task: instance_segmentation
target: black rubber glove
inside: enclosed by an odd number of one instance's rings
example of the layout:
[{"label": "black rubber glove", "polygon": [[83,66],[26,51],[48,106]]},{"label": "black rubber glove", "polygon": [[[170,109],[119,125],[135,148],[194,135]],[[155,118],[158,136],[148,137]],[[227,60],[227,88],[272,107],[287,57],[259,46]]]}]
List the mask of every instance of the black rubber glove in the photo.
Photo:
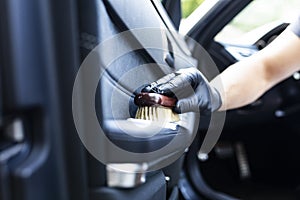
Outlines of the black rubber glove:
[{"label": "black rubber glove", "polygon": [[221,107],[222,103],[221,97],[219,93],[215,88],[211,86],[207,80],[201,72],[195,68],[185,68],[173,73],[167,75],[145,87],[141,92],[152,92],[164,95],[171,97],[177,98],[178,100],[175,107],[174,106],[174,111],[178,113],[193,112],[201,112],[201,114],[207,115],[217,110]]}]

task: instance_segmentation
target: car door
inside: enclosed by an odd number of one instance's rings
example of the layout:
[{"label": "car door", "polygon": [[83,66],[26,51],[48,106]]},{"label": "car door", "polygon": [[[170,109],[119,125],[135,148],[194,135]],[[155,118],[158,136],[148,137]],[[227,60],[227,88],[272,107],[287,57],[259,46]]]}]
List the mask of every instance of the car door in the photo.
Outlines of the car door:
[{"label": "car door", "polygon": [[[177,185],[182,164],[180,157],[194,137],[193,133],[198,124],[190,123],[184,126],[178,125],[163,129],[153,137],[134,137],[127,133],[150,134],[145,128],[131,127],[133,123],[127,118],[133,118],[137,108],[132,101],[138,87],[151,82],[166,74],[187,66],[194,66],[197,62],[192,56],[182,37],[178,36],[160,1],[137,1],[91,0],[78,1],[45,1],[40,3],[17,1],[1,1],[1,46],[0,57],[1,82],[0,98],[1,112],[0,197],[4,200],[31,199],[168,199],[179,199],[179,193]],[[95,102],[90,108],[96,112],[92,119],[85,108],[77,114],[76,111],[86,106],[86,97],[90,95],[89,90],[76,90],[76,80],[84,80],[89,84],[93,77],[99,78],[95,86],[95,93],[91,95]],[[105,137],[115,146],[111,148],[108,144],[96,138],[86,141],[89,130],[93,134],[97,130],[87,126],[94,119],[104,130]],[[99,70],[106,61],[109,66],[102,77],[95,73],[85,77],[80,74],[83,65],[89,62],[89,58],[96,59],[96,65],[89,65],[88,69]],[[115,170],[114,166],[140,167],[138,171],[129,171]],[[151,157],[143,156],[158,151],[173,141],[176,141],[167,150]],[[197,116],[192,113],[184,115],[182,122],[197,120]],[[113,149],[131,152],[132,157],[120,157]],[[125,31],[129,33],[112,43],[106,43]],[[105,155],[104,162],[100,162],[93,150],[97,151]],[[145,29],[153,34],[150,38],[138,32]],[[78,124],[75,117],[87,116]],[[89,143],[94,145],[95,149],[88,148]],[[127,50],[121,54],[117,53],[123,49]],[[82,123],[85,131],[81,134]],[[163,173],[162,166],[166,167]],[[141,154],[137,160],[137,154]]]},{"label": "car door", "polygon": [[[174,132],[163,132],[153,137],[139,139],[131,137],[124,133],[114,124],[119,123],[124,124],[129,123],[127,118],[132,118],[136,109],[133,104],[132,98],[138,88],[142,85],[156,80],[165,74],[187,66],[191,66],[195,62],[185,44],[184,40],[176,35],[175,29],[172,24],[159,1],[135,1],[131,5],[126,2],[112,1],[82,1],[80,6],[81,10],[81,22],[80,26],[82,41],[82,52],[83,58],[88,58],[88,55],[95,46],[107,41],[120,33],[123,34],[130,33],[130,35],[126,35],[115,43],[120,48],[127,48],[128,53],[121,56],[113,54],[118,50],[114,47],[115,52],[108,51],[116,60],[107,63],[112,63],[99,85],[98,95],[98,118],[113,143],[124,149],[138,153],[146,153],[161,149],[165,142],[169,143],[177,134],[181,139],[169,150],[155,159],[160,159],[154,162],[158,167],[161,162],[169,161],[174,161],[180,157],[184,152],[183,144],[191,138],[191,134],[183,132],[183,127],[178,133]],[[161,195],[151,189],[152,187],[150,183],[152,178],[148,177],[146,183],[139,187],[134,188],[131,193],[125,193],[117,189],[108,189],[101,183],[98,179],[93,178],[95,181],[92,186],[100,189],[93,191],[93,196],[97,198],[104,195],[110,195],[106,198],[117,199],[122,193],[123,198],[141,198],[139,190],[142,188],[148,196],[142,198],[165,198],[162,190]],[[175,172],[170,172],[167,169],[164,173],[169,175],[169,179],[173,180],[168,185],[168,194],[173,194],[171,198],[177,198],[178,194],[176,178],[172,174],[178,175],[181,168],[181,162],[179,161]],[[93,174],[90,169],[90,178],[94,177],[95,169],[101,169],[101,164],[92,158],[88,165],[93,169]],[[132,160],[128,159],[124,161],[114,159],[105,164],[123,163],[141,163],[142,160]],[[186,115],[186,120],[195,121],[195,115],[191,113]],[[195,127],[195,123],[189,123],[188,128],[191,133]],[[109,45],[105,45],[100,49],[104,54],[103,59],[107,58],[104,52]],[[108,154],[114,151],[107,148],[103,150]],[[163,190],[165,185],[164,179],[160,179]],[[155,40],[159,40],[158,46],[152,46]],[[143,31],[147,31],[147,34],[140,34],[136,31]],[[87,24],[89,20],[97,23]],[[89,38],[95,38],[95,44]],[[162,172],[156,167],[156,173]],[[143,155],[143,159],[148,158]],[[134,110],[129,111],[130,107]],[[110,181],[108,176],[107,181]],[[115,96],[119,97],[114,99]]]}]

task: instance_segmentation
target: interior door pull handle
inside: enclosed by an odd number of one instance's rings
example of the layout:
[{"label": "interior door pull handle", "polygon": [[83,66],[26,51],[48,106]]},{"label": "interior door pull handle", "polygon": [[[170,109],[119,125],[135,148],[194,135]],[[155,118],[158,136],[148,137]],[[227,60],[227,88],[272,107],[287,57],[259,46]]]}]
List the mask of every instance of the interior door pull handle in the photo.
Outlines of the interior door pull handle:
[{"label": "interior door pull handle", "polygon": [[164,59],[167,64],[172,68],[176,67],[174,65],[174,58],[170,55],[172,54],[168,53],[166,54]]}]

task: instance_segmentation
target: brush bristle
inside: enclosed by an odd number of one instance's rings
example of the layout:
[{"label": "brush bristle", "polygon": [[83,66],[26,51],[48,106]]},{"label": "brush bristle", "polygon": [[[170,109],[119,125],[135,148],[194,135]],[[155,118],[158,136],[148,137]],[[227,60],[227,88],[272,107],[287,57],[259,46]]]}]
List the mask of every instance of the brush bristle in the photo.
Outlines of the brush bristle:
[{"label": "brush bristle", "polygon": [[175,122],[180,120],[179,116],[178,114],[173,112],[171,108],[160,106],[146,106],[144,107],[139,107],[136,114],[135,118],[138,119],[149,120],[153,121],[168,122]]}]

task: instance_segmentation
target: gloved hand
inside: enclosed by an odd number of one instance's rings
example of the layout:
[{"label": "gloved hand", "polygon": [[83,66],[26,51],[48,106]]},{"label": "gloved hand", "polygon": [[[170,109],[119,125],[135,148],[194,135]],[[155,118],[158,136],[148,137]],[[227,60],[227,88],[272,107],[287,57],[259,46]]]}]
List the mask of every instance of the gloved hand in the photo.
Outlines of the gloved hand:
[{"label": "gloved hand", "polygon": [[221,97],[219,93],[216,88],[212,87],[204,76],[200,71],[195,68],[185,68],[178,71],[174,73],[169,74],[154,82],[142,89],[142,92],[156,93],[164,95],[171,97],[177,98],[178,100],[175,107],[174,106],[174,111],[178,113],[193,112],[201,112],[201,114],[207,115],[214,111],[218,110],[221,107],[222,103]]}]

